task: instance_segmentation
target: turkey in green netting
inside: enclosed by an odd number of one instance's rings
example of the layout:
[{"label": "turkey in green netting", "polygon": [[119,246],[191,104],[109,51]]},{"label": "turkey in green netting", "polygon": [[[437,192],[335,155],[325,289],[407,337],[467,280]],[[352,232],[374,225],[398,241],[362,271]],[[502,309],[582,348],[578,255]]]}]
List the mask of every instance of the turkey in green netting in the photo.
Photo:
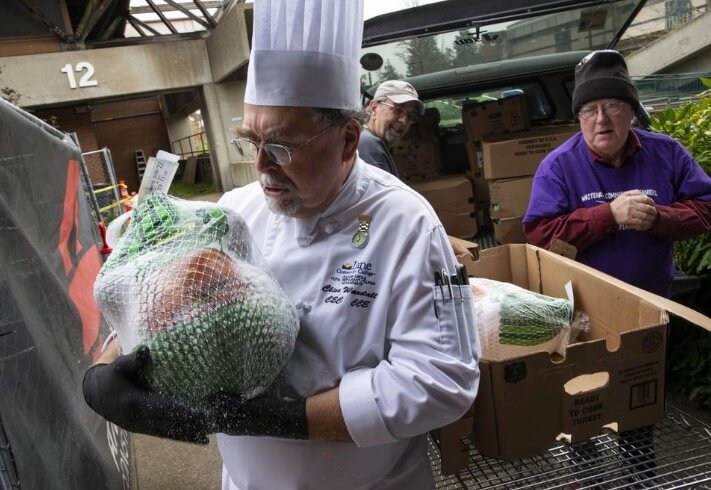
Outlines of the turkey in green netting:
[{"label": "turkey in green netting", "polygon": [[510,283],[481,278],[470,278],[474,299],[474,310],[482,348],[482,358],[488,360],[503,360],[542,351],[552,353],[556,352],[564,356],[566,346],[575,341],[579,332],[589,330],[589,318],[582,312],[573,313],[570,301],[533,292]]},{"label": "turkey in green netting", "polygon": [[217,391],[222,390],[251,397],[266,389],[281,371],[292,353],[299,327],[297,312],[281,288],[259,265],[261,257],[254,247],[247,226],[238,214],[213,204],[181,201],[162,194],[152,194],[135,209],[125,233],[100,271],[94,290],[96,300],[107,321],[117,331],[124,350],[140,344],[149,345],[152,362],[143,374],[145,382],[151,387],[194,406],[201,406]]}]

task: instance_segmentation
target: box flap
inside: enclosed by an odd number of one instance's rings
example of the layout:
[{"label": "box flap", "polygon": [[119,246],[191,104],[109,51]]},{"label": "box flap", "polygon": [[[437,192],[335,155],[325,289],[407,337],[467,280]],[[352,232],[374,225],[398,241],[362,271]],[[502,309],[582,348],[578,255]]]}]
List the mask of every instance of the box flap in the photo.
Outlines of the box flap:
[{"label": "box flap", "polygon": [[[711,318],[710,318],[695,310],[666,298],[636,287],[593,268],[575,261],[572,261],[577,267],[586,271],[592,275],[600,277],[604,277],[607,282],[613,283],[623,289],[633,293],[639,297],[657,307],[686,320],[711,332]],[[535,250],[538,253],[543,253],[558,257],[562,260],[571,260],[541,248],[528,244],[525,246]]]},{"label": "box flap", "polygon": [[650,303],[669,312],[674,315],[684,319],[711,332],[711,318],[710,318],[695,310],[666,298],[640,289],[637,293]]}]

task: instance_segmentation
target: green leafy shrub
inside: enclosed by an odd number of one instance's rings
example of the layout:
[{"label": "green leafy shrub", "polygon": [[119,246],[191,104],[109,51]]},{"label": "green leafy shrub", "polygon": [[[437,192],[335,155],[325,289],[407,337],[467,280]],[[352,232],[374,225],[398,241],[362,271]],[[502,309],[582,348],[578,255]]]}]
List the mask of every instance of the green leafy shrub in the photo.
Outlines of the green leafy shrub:
[{"label": "green leafy shrub", "polygon": [[[677,107],[670,107],[652,117],[651,128],[656,131],[670,135],[684,145],[705,171],[711,175],[711,90],[707,90],[694,100]],[[675,250],[675,256],[678,267],[689,274],[701,275],[711,273],[711,234],[705,234],[698,237],[677,243]],[[711,89],[711,79],[702,79],[702,83]]]},{"label": "green leafy shrub", "polygon": [[[693,402],[706,409],[711,407],[711,333],[675,318],[670,329],[668,353],[667,385],[670,390],[684,394]],[[705,171],[711,175],[711,90],[707,90],[692,101],[678,107],[668,108],[652,117],[651,126],[653,130],[668,134],[683,144]],[[707,233],[693,239],[677,242],[675,248],[675,259],[679,268],[687,273],[702,276],[701,289],[695,299],[696,304],[688,305],[710,314],[708,289],[711,282],[711,234]],[[711,89],[711,79],[702,79],[702,83]]]}]

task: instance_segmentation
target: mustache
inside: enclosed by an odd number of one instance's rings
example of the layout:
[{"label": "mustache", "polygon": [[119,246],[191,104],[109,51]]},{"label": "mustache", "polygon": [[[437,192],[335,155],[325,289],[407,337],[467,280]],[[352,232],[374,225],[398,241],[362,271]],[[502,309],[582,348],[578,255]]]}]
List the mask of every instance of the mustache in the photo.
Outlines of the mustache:
[{"label": "mustache", "polygon": [[264,187],[282,187],[288,190],[293,190],[294,188],[293,182],[285,176],[276,175],[272,174],[260,174],[259,177],[260,184]]}]

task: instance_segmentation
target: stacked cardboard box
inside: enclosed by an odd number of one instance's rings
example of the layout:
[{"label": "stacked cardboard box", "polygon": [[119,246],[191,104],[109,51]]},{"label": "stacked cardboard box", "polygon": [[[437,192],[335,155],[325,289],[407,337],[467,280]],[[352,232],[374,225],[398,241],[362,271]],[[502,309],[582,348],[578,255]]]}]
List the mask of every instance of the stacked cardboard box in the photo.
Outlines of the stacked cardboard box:
[{"label": "stacked cardboard box", "polygon": [[533,129],[513,135],[484,137],[481,142],[483,176],[487,179],[491,180],[525,176],[534,174],[540,162],[548,153],[561,144],[579,130],[578,125],[559,125]]},{"label": "stacked cardboard box", "polygon": [[411,182],[410,185],[427,199],[434,209],[441,221],[448,235],[460,238],[470,238],[477,234],[477,224],[473,206],[474,198],[472,183],[465,175],[452,175],[419,182]]},{"label": "stacked cardboard box", "polygon": [[402,179],[406,181],[413,180],[422,180],[434,177],[440,175],[442,166],[441,162],[440,153],[439,142],[437,138],[420,139],[402,139],[393,148],[393,158],[398,171]]},{"label": "stacked cardboard box", "polygon": [[[477,219],[477,223],[480,228],[491,228],[493,225],[490,211],[489,190],[484,172],[485,164],[483,146],[487,138],[494,137],[509,138],[528,128],[529,123],[525,98],[522,94],[497,100],[466,104],[462,108],[462,119],[467,139],[465,144],[469,166],[469,173],[473,178],[475,189],[475,211]],[[507,239],[500,233],[496,240]]]},{"label": "stacked cardboard box", "polygon": [[442,165],[439,141],[439,112],[433,108],[428,108],[425,113],[417,122],[412,124],[407,132],[400,141],[393,146],[392,151],[395,164],[402,179],[406,181],[411,180],[426,180],[442,174]]},{"label": "stacked cardboard box", "polygon": [[498,135],[525,130],[530,126],[526,104],[525,96],[521,94],[496,100],[465,104],[462,109],[462,121],[469,141],[478,142],[488,135]]},{"label": "stacked cardboard box", "polygon": [[[468,191],[459,198],[460,205],[454,209],[443,210],[440,202],[430,200],[450,235],[471,238],[476,230],[491,229],[498,243],[526,243],[521,223],[528,205],[533,174],[543,157],[577,131],[576,125],[562,125],[531,129],[524,95],[520,94],[498,100],[465,104],[462,113],[462,119],[467,139],[464,143],[470,168],[465,174],[442,175],[452,166],[442,160],[439,139],[439,112],[429,108],[418,123],[412,125],[406,136],[393,149],[393,156],[402,179],[424,194],[453,184],[446,179],[458,178],[460,183],[467,175],[472,192]],[[455,186],[446,191],[454,194],[461,191]]]},{"label": "stacked cardboard box", "polygon": [[433,434],[440,444],[443,472],[458,472],[469,464],[468,452],[462,452],[462,438],[471,438],[482,455],[508,460],[542,454],[562,437],[572,441],[585,440],[609,427],[620,432],[654,424],[663,419],[665,400],[665,345],[670,312],[711,331],[711,319],[682,305],[642,290],[574,261],[530,245],[514,244],[483,250],[478,261],[462,260],[470,275],[509,282],[542,294],[566,298],[566,283],[572,283],[575,309],[587,313],[591,321],[591,329],[578,342],[567,347],[565,358],[555,358],[544,351],[501,361],[481,360],[479,392],[472,413]]},{"label": "stacked cardboard box", "polygon": [[[467,136],[466,147],[470,173],[475,183],[476,211],[479,227],[492,227],[498,243],[526,243],[522,228],[522,219],[525,213],[530,195],[531,178],[543,157],[577,131],[577,126],[570,125],[531,129],[526,106],[525,96],[523,94],[494,101],[471,104],[463,106],[462,119]],[[502,203],[503,196],[509,193],[513,195],[505,197],[507,203]],[[513,178],[520,179],[512,183]]]},{"label": "stacked cardboard box", "polygon": [[488,180],[491,199],[490,210],[495,237],[499,243],[525,243],[526,239],[523,233],[522,220],[526,212],[531,193],[532,177],[542,159],[551,151],[572,136],[579,128],[574,125],[562,125],[535,129],[517,133],[515,138],[507,137],[489,136],[482,140],[482,157],[483,177]]},{"label": "stacked cardboard box", "polygon": [[487,181],[490,199],[490,213],[496,240],[500,243],[525,243],[525,237],[523,233],[522,219],[527,210],[530,199],[533,177],[531,176],[516,178],[511,178]]}]

